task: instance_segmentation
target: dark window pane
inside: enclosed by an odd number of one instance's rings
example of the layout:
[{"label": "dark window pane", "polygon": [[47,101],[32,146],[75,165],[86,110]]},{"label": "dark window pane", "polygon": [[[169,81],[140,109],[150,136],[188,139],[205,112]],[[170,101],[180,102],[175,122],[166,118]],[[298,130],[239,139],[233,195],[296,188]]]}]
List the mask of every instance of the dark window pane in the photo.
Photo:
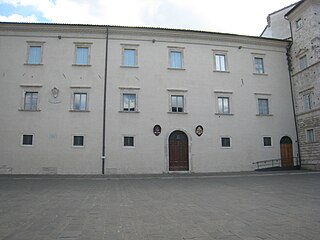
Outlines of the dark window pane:
[{"label": "dark window pane", "polygon": [[74,141],[73,145],[76,146],[84,146],[84,136],[74,136]]},{"label": "dark window pane", "polygon": [[23,135],[23,145],[33,145],[33,135]]}]

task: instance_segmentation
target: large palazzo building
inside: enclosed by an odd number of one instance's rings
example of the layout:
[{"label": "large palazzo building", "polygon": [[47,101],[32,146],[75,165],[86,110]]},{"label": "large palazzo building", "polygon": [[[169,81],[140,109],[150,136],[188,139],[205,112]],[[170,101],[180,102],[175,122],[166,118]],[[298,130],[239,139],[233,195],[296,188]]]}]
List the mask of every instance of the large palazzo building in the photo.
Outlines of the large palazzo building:
[{"label": "large palazzo building", "polygon": [[[255,162],[267,160],[277,161],[283,166],[298,165],[298,148],[291,87],[287,61],[287,49],[292,42],[285,40],[198,31],[152,28],[54,24],[0,23],[0,30],[0,109],[0,172],[18,174],[101,174],[197,172],[248,171],[256,169]],[[307,94],[313,89],[305,88]]]},{"label": "large palazzo building", "polygon": [[268,25],[261,36],[282,39],[290,39],[292,42],[289,47],[288,51],[289,59],[289,65],[292,84],[298,134],[300,146],[301,158],[301,164],[303,168],[320,168],[320,0],[304,0],[280,10],[269,15],[268,20]]}]

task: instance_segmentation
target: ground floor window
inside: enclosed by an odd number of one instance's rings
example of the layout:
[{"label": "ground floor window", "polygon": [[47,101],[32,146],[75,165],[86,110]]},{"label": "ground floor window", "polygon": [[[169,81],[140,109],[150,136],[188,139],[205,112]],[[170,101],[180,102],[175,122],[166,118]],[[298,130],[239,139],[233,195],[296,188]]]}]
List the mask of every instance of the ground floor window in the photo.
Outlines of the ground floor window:
[{"label": "ground floor window", "polygon": [[226,148],[230,148],[231,146],[231,138],[229,137],[221,137],[221,147]]},{"label": "ground floor window", "polygon": [[126,147],[134,147],[135,145],[135,140],[133,136],[124,136],[123,139],[123,146]]},{"label": "ground floor window", "polygon": [[22,137],[22,145],[25,146],[33,146],[34,137],[35,136],[31,135],[24,134]]},{"label": "ground floor window", "polygon": [[76,147],[83,147],[84,145],[84,136],[80,135],[77,135],[73,136],[73,146]]},{"label": "ground floor window", "polygon": [[263,143],[264,147],[271,147],[272,145],[272,141],[271,137],[263,137]]}]

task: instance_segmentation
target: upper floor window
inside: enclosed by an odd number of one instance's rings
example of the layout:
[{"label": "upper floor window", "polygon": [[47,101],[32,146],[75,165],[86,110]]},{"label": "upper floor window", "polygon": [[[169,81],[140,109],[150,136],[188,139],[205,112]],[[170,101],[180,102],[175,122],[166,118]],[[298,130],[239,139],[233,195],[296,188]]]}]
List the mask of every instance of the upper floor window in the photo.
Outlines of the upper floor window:
[{"label": "upper floor window", "polygon": [[137,67],[138,63],[138,45],[123,45],[122,54],[122,66],[127,67]]},{"label": "upper floor window", "polygon": [[297,21],[296,19],[295,25],[296,23],[296,30],[300,29],[303,25],[302,19],[300,17]]},{"label": "upper floor window", "polygon": [[214,70],[217,71],[222,72],[226,72],[227,70],[227,51],[213,50],[214,54]]},{"label": "upper floor window", "polygon": [[171,95],[171,112],[184,112],[184,96],[182,95]]},{"label": "upper floor window", "polygon": [[255,73],[262,74],[266,73],[265,72],[264,63],[264,59],[261,57],[254,57],[254,63],[255,69]]},{"label": "upper floor window", "polygon": [[24,108],[22,109],[27,110],[34,111],[38,110],[38,92],[32,92],[26,91],[24,97]]},{"label": "upper floor window", "polygon": [[169,50],[169,61],[170,67],[168,68],[177,69],[183,69],[184,65],[183,56],[183,49],[181,48],[172,48],[170,49]]},{"label": "upper floor window", "polygon": [[258,114],[261,115],[269,115],[269,99],[259,98],[258,99]]},{"label": "upper floor window", "polygon": [[311,92],[304,95],[303,96],[303,102],[304,110],[311,110],[312,108],[312,97],[311,93]]},{"label": "upper floor window", "polygon": [[78,111],[86,111],[87,109],[87,93],[79,92],[77,92],[73,94],[73,110]]},{"label": "upper floor window", "polygon": [[45,42],[28,42],[27,60],[27,64],[38,65],[42,64],[43,47],[44,43]]},{"label": "upper floor window", "polygon": [[89,66],[90,64],[90,57],[91,47],[91,43],[75,43],[75,65]]},{"label": "upper floor window", "polygon": [[300,70],[302,70],[306,68],[307,68],[307,56],[305,55],[300,58],[299,59]]},{"label": "upper floor window", "polygon": [[316,140],[315,133],[314,129],[307,129],[306,132],[306,141],[309,142],[315,142]]},{"label": "upper floor window", "polygon": [[135,112],[137,110],[136,105],[136,94],[130,94],[124,93],[123,96],[123,111],[128,112]]},{"label": "upper floor window", "polygon": [[231,113],[230,112],[230,104],[229,97],[218,97],[218,113],[227,114]]}]

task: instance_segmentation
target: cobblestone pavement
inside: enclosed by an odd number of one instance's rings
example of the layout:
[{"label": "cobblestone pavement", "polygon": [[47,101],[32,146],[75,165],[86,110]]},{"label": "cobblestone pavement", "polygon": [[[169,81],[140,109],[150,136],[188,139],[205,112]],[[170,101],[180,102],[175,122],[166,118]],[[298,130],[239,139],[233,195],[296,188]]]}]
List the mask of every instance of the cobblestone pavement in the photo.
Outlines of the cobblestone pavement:
[{"label": "cobblestone pavement", "polygon": [[207,240],[212,239],[245,240],[304,239],[320,239],[320,172],[311,172],[293,171],[295,172],[203,175],[179,176],[167,176],[115,177],[109,178],[97,176],[0,176],[0,239],[7,240],[50,240],[54,239],[65,240],[98,240],[102,239],[115,240],[174,240],[178,239]]}]

